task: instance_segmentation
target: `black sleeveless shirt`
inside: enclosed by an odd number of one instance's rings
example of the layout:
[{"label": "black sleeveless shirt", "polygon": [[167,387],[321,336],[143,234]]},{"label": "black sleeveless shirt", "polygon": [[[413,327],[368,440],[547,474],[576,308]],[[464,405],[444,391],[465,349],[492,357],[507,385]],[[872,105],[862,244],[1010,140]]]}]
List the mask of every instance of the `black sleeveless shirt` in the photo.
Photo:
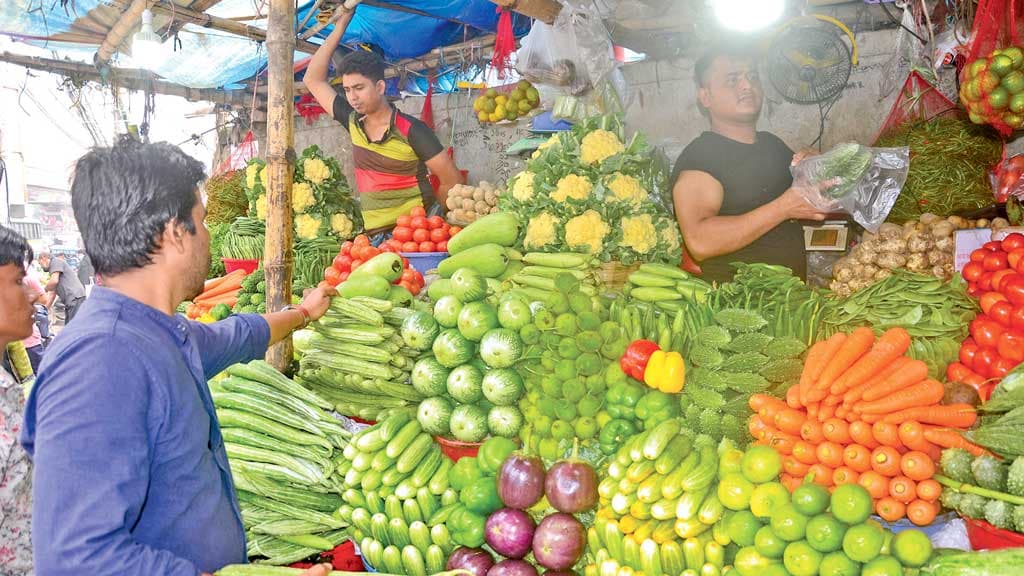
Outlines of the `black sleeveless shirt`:
[{"label": "black sleeveless shirt", "polygon": [[[671,181],[675,182],[682,171],[702,171],[715,178],[723,187],[724,195],[719,216],[738,216],[751,211],[779,197],[792,185],[792,177],[789,169],[793,153],[781,139],[768,132],[757,132],[755,144],[742,143],[712,132],[704,132],[686,147],[677,160]],[[802,225],[795,220],[786,220],[750,245],[736,252],[700,262],[705,280],[722,282],[730,280],[734,272],[730,262],[761,262],[788,266],[802,278],[806,278],[806,262]]]}]

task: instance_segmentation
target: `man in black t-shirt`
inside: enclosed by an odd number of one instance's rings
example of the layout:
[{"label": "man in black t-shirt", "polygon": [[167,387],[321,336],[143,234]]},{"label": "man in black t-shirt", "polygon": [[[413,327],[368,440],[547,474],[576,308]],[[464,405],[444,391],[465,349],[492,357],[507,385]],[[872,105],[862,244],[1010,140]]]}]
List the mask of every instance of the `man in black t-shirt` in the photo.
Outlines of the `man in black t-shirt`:
[{"label": "man in black t-shirt", "polygon": [[792,179],[789,168],[810,152],[794,154],[777,136],[756,130],[764,95],[754,54],[741,47],[730,46],[713,49],[697,60],[695,68],[699,107],[710,120],[710,129],[694,140],[679,156],[673,173],[675,210],[688,251],[701,265],[704,278],[721,282],[731,279],[733,272],[730,262],[760,262],[785,265],[802,277],[807,276],[802,227],[796,220],[823,220],[825,215],[806,202],[799,191],[791,187]]}]

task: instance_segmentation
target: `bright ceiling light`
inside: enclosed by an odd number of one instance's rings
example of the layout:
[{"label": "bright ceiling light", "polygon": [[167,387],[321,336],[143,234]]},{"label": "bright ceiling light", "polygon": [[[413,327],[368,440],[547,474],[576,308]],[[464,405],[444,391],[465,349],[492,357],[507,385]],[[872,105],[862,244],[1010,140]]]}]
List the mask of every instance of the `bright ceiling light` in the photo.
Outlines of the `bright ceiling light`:
[{"label": "bright ceiling light", "polygon": [[160,36],[155,33],[152,23],[152,12],[146,8],[142,15],[142,25],[139,31],[134,34],[132,44],[132,60],[139,66],[148,70],[153,70],[163,62],[163,42]]},{"label": "bright ceiling light", "polygon": [[712,0],[716,17],[722,25],[729,29],[746,32],[757,30],[769,26],[780,18],[785,8],[785,0]]}]

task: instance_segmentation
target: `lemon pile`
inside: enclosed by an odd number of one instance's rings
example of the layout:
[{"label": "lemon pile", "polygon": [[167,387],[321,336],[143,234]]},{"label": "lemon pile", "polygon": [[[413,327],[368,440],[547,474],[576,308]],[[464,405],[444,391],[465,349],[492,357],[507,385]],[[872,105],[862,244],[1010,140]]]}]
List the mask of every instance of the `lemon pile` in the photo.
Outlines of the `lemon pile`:
[{"label": "lemon pile", "polygon": [[525,80],[521,80],[516,84],[514,89],[508,94],[503,94],[492,88],[488,90],[474,101],[474,110],[481,123],[496,123],[504,120],[513,121],[527,114],[539,106],[540,98],[538,90],[529,82]]}]

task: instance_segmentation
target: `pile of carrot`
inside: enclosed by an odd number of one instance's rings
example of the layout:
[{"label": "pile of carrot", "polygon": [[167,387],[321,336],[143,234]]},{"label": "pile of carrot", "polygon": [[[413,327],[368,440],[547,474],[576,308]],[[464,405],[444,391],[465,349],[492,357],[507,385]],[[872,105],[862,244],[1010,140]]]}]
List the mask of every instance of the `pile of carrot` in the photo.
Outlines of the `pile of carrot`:
[{"label": "pile of carrot", "polygon": [[875,502],[875,513],[890,522],[904,517],[921,526],[930,524],[940,509],[941,486],[932,478],[943,448],[960,447],[977,454],[984,450],[964,439],[958,431],[971,427],[978,417],[973,406],[966,404],[940,405],[944,392],[943,384],[929,378],[925,363],[905,357],[912,340],[903,328],[892,328],[876,339],[871,328],[859,328],[848,334],[839,333],[810,347],[800,381],[787,391],[785,401],[763,394],[752,395],[749,402],[754,413],[749,420],[749,431],[758,443],[772,446],[783,456],[784,470],[782,481],[792,491],[807,477],[827,487],[856,482],[868,490]]},{"label": "pile of carrot", "polygon": [[209,280],[205,283],[203,292],[192,300],[192,304],[187,307],[186,312],[187,318],[196,319],[207,313],[218,304],[225,304],[230,307],[234,306],[241,288],[241,283],[247,275],[244,270],[239,269],[222,277]]}]

